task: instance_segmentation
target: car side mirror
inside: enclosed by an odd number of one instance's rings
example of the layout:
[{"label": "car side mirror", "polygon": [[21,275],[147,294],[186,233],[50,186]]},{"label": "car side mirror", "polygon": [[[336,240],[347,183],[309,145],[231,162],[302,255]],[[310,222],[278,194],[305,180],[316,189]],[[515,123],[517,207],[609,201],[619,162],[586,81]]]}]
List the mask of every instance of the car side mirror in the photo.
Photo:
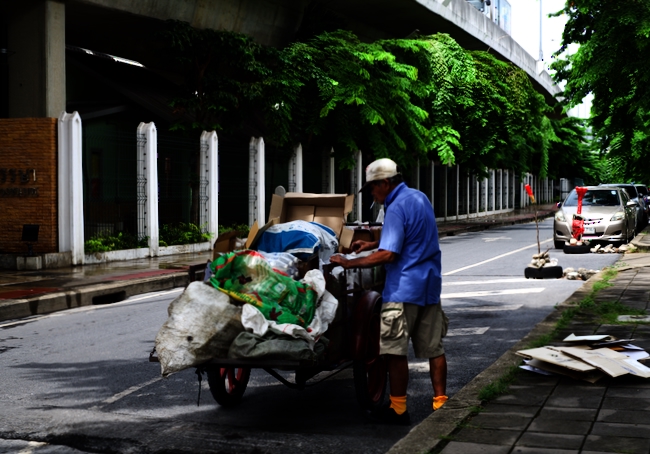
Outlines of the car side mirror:
[{"label": "car side mirror", "polygon": [[556,204],[557,208],[561,208],[562,204],[562,202],[557,202]]},{"label": "car side mirror", "polygon": [[627,206],[630,207],[635,207],[639,204],[635,201],[630,200],[630,201],[627,202]]}]

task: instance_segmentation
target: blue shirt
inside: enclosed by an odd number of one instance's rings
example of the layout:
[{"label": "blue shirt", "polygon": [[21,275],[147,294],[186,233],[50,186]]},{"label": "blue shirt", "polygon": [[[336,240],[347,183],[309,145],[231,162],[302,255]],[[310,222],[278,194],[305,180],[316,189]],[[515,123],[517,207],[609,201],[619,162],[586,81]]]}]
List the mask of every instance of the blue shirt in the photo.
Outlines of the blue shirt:
[{"label": "blue shirt", "polygon": [[383,295],[384,302],[410,303],[422,306],[439,303],[441,290],[441,254],[438,237],[438,231],[432,206],[428,199],[421,191],[410,188],[401,182],[385,199],[385,217],[378,249],[390,251],[398,255],[392,263],[386,264],[386,280]]}]

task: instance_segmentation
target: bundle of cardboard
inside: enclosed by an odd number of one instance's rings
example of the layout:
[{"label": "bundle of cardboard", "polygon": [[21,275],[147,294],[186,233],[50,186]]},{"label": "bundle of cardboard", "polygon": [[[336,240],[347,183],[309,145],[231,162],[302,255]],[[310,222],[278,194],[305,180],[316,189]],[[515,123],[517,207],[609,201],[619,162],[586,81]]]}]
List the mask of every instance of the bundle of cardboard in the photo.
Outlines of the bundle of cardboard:
[{"label": "bundle of cardboard", "polygon": [[576,336],[572,334],[564,339],[566,346],[551,346],[517,351],[516,354],[525,358],[524,365],[519,366],[523,369],[547,375],[559,374],[593,383],[606,376],[616,377],[628,374],[650,379],[650,368],[638,361],[650,358],[649,354],[641,348],[630,343],[634,339],[616,339],[608,335]]}]

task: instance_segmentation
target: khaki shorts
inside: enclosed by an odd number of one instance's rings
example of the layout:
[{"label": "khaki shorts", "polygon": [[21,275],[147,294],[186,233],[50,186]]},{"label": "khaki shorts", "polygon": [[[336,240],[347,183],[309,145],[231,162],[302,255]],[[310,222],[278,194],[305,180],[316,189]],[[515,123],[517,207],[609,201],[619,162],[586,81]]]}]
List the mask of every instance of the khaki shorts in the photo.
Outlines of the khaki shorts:
[{"label": "khaki shorts", "polygon": [[414,304],[392,303],[383,303],[381,311],[380,346],[380,354],[387,354],[404,356],[408,355],[408,347],[409,337],[412,341],[415,355],[418,358],[433,358],[444,354],[442,339],[447,333],[449,320],[443,311],[440,303],[426,306],[419,306]]}]

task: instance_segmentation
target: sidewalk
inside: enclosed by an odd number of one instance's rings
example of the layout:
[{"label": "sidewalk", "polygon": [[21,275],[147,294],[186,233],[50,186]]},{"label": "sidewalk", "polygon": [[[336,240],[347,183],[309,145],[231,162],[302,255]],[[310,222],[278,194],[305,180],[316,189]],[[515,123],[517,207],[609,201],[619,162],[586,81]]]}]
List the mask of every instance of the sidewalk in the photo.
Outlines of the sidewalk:
[{"label": "sidewalk", "polygon": [[[575,305],[592,292],[593,284],[601,279],[599,272],[586,283],[526,336],[449,400],[443,408],[430,416],[390,449],[388,454],[434,453],[438,454],[575,453],[650,453],[650,380],[629,375],[604,379],[594,384],[558,376],[546,376],[519,370],[507,393],[485,404],[478,397],[481,389],[503,376],[521,363],[522,359],[514,352],[527,348],[533,340],[552,333],[563,311]],[[598,291],[594,298],[596,303],[607,302],[619,302],[627,306],[648,311],[650,304],[650,252],[623,254],[617,263],[618,275],[611,282],[612,286]],[[632,343],[650,352],[650,325],[637,323],[610,325],[601,325],[593,317],[576,316],[565,329],[560,331],[552,343],[562,345],[561,340],[568,335],[608,334],[620,338],[636,339]],[[632,242],[646,252],[650,246],[650,226]]]}]

